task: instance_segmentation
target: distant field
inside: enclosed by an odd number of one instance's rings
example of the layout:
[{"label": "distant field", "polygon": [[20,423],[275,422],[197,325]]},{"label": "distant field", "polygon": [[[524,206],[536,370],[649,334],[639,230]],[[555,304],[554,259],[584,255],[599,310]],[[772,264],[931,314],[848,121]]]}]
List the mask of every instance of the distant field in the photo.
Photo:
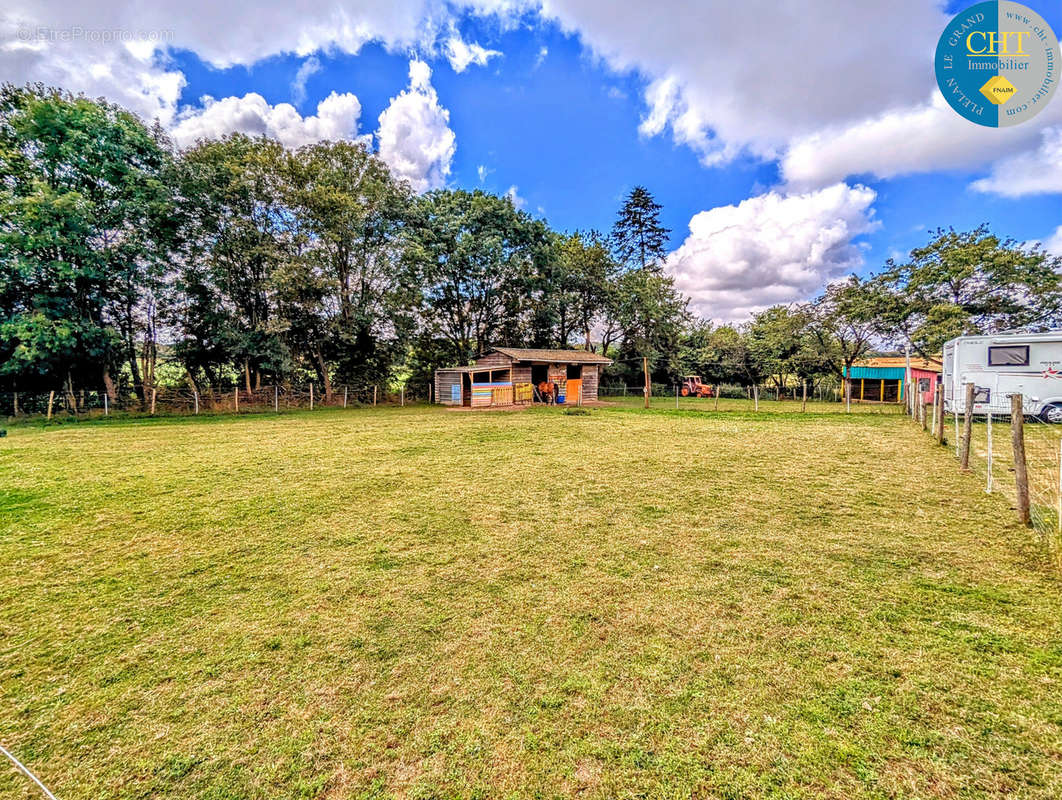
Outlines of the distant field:
[{"label": "distant field", "polygon": [[[953,457],[889,407],[811,406],[763,403],[755,416],[744,402],[679,401],[692,410],[669,411],[659,399],[647,414],[631,401],[573,416],[554,409],[481,413],[404,408],[12,427],[0,448],[0,743],[19,754],[62,800],[158,798],[456,798],[460,797],[845,798],[1059,797],[1062,790],[1062,589],[1033,534],[1016,526],[1005,497],[985,494],[980,475],[959,475]],[[37,798],[26,780],[0,762],[0,798]]]}]

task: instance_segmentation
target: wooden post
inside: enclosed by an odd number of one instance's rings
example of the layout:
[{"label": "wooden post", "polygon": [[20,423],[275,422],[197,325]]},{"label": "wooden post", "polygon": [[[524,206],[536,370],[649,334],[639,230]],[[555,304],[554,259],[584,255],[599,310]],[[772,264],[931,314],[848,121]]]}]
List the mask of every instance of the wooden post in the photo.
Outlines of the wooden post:
[{"label": "wooden post", "polygon": [[1011,394],[1011,428],[1016,488],[1017,509],[1021,525],[1031,526],[1030,502],[1023,426],[1024,421],[1023,410],[1023,394]]},{"label": "wooden post", "polygon": [[279,389],[278,385],[274,385],[274,407],[275,413],[279,413]]},{"label": "wooden post", "polygon": [[677,411],[679,407],[679,388],[677,383],[675,389],[675,407]]},{"label": "wooden post", "polygon": [[344,388],[343,403],[343,407],[346,408],[348,404],[348,388],[345,384]]},{"label": "wooden post", "polygon": [[647,357],[643,357],[644,385],[643,396],[644,394],[644,408],[648,409],[650,404],[650,399],[651,385]]},{"label": "wooden post", "polygon": [[403,386],[401,387],[400,388],[400,406],[404,408],[404,386]]},{"label": "wooden post", "polygon": [[805,378],[802,382],[802,413],[806,412],[807,394],[807,383]]},{"label": "wooden post", "polygon": [[992,422],[992,415],[989,410],[986,417],[986,430],[987,442],[986,446],[987,450],[986,456],[987,466],[987,474],[986,493],[991,494],[993,487],[993,445]]},{"label": "wooden post", "polygon": [[975,387],[975,383],[967,383],[966,388],[966,404],[964,418],[960,464],[963,470],[969,470],[969,462],[971,445],[973,414]]},{"label": "wooden post", "polygon": [[375,407],[377,404],[377,396],[378,386],[374,384],[373,391],[373,406]]},{"label": "wooden post", "polygon": [[945,445],[944,428],[944,418],[945,412],[943,398],[943,385],[938,385],[936,394],[934,407],[936,415],[935,423],[935,433],[938,445]]},{"label": "wooden post", "polygon": [[843,392],[846,405],[846,413],[851,413],[851,399],[852,385],[850,376],[845,376],[842,381],[842,392]]},{"label": "wooden post", "polygon": [[151,398],[151,402],[150,411],[151,415],[154,415],[156,411],[156,401],[157,389],[154,387],[152,387]]},{"label": "wooden post", "polygon": [[313,410],[314,406],[314,392],[313,385],[312,381],[309,385],[309,396],[310,410]]},{"label": "wooden post", "polygon": [[194,398],[194,412],[197,416],[199,412],[199,396],[197,390],[193,390]]},{"label": "wooden post", "polygon": [[49,397],[47,409],[47,418],[49,421],[52,417],[54,398],[55,393],[53,389],[49,394]]},{"label": "wooden post", "polygon": [[[106,391],[103,393],[104,407],[104,412],[105,416],[109,415],[109,397]],[[17,413],[17,393],[16,395],[16,415]]]},{"label": "wooden post", "polygon": [[754,411],[758,411],[758,403],[759,399],[758,390],[758,384],[754,384],[753,387]]},{"label": "wooden post", "polygon": [[235,413],[239,414],[239,390],[238,385],[235,390],[234,396],[235,402]]},{"label": "wooden post", "polygon": [[714,410],[718,412],[719,406],[719,386],[718,383],[715,387],[714,406]]},{"label": "wooden post", "polygon": [[928,420],[927,407],[924,395],[919,393],[918,404],[919,421],[923,431],[928,431]]}]

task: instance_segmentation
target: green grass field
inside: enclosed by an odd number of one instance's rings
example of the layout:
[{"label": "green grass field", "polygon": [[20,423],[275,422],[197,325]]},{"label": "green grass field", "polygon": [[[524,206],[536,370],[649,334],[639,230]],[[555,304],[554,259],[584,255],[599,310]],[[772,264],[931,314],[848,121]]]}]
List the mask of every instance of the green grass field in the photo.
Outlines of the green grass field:
[{"label": "green grass field", "polygon": [[[895,413],[795,413],[780,404],[751,415],[737,402],[723,413],[638,409],[636,402],[570,416],[556,409],[487,413],[405,408],[13,427],[0,443],[0,741],[32,767],[60,799],[461,797],[841,798],[1056,798],[1062,792],[1062,586],[1032,533],[1018,527],[1003,495],[986,496],[979,476],[958,474],[953,455]],[[0,761],[0,798],[37,798],[28,781]]]}]

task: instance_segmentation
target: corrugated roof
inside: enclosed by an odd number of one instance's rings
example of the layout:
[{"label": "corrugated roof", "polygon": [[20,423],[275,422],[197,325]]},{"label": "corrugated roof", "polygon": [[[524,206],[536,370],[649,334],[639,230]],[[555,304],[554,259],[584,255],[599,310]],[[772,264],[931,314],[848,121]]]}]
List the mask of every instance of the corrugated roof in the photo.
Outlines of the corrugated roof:
[{"label": "corrugated roof", "polygon": [[540,349],[506,348],[495,348],[492,352],[499,352],[517,361],[541,361],[559,363],[578,363],[611,364],[612,360],[602,355],[580,350]]},{"label": "corrugated roof", "polygon": [[[906,356],[885,356],[868,358],[857,361],[852,365],[856,367],[880,367],[893,368],[897,367],[906,368]],[[917,369],[940,372],[943,364],[939,358],[923,359],[912,356],[911,361],[911,367]]]}]

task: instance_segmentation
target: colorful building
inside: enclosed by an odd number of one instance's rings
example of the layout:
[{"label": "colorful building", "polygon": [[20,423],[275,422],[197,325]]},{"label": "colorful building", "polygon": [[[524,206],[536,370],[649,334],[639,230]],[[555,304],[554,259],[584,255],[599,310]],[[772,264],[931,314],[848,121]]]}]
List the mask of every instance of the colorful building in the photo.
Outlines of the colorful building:
[{"label": "colorful building", "polygon": [[435,402],[444,405],[478,407],[518,405],[544,401],[547,396],[550,402],[573,404],[597,401],[601,371],[613,361],[601,355],[579,350],[497,348],[470,365],[437,369],[435,375]]},{"label": "colorful building", "polygon": [[[852,397],[852,402],[903,403],[905,398],[906,367],[907,361],[906,356],[890,356],[864,359],[853,364],[850,372]],[[940,359],[929,359],[911,358],[911,378],[916,390],[931,403],[942,369]],[[844,386],[842,386],[842,400],[844,400]]]}]

